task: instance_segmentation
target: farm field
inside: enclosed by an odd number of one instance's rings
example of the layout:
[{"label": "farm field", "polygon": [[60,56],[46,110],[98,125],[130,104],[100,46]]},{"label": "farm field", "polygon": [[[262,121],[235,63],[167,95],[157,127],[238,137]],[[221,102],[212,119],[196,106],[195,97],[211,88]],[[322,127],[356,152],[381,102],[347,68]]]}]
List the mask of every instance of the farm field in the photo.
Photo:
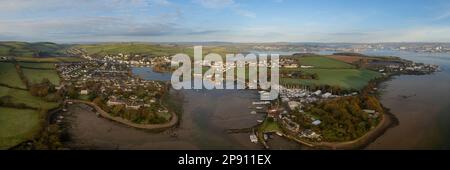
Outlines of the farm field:
[{"label": "farm field", "polygon": [[334,55],[331,55],[326,57],[341,61],[347,63],[355,63],[361,61],[359,60],[364,60],[362,61],[367,62],[370,57],[353,56]]},{"label": "farm field", "polygon": [[0,78],[1,76],[0,82],[1,84],[5,84],[9,86],[21,88],[25,89],[26,87],[23,83],[18,74],[14,65],[15,64],[10,63],[0,62]]},{"label": "farm field", "polygon": [[314,73],[318,74],[319,79],[317,80],[295,79],[283,78],[280,80],[281,84],[287,85],[308,85],[306,86],[315,85],[323,85],[338,86],[344,89],[353,89],[358,90],[364,88],[370,80],[380,76],[381,74],[377,72],[372,71],[363,69],[304,69],[305,72],[310,73]]},{"label": "farm field", "polygon": [[9,88],[1,86],[0,87],[0,97],[7,96],[11,96],[12,98],[13,103],[22,103],[27,105],[28,106],[36,108],[51,109],[55,108],[59,105],[57,103],[49,102],[47,102],[37,97],[32,96],[28,91]]},{"label": "farm field", "polygon": [[180,52],[183,52],[183,48],[177,47],[173,47],[141,43],[119,43],[115,44],[107,44],[85,45],[81,45],[77,47],[85,49],[90,55],[96,55],[117,54],[121,53],[126,54],[130,53],[141,54],[145,54],[158,56],[169,55],[173,55]]},{"label": "farm field", "polygon": [[[22,109],[0,107],[0,149],[7,149],[27,140],[32,139],[35,134],[38,133],[42,116],[38,110]],[[22,90],[1,86],[0,87],[0,97],[10,96],[11,103],[19,104],[21,103],[34,108],[48,110],[58,107],[58,103],[47,102],[40,98],[32,96],[27,90]],[[9,86],[25,88],[16,71],[15,66],[11,63],[0,63],[0,74],[2,78],[0,82],[7,84]],[[53,70],[42,70],[32,69],[31,72],[42,71],[55,71]],[[40,67],[46,66],[39,64],[34,64],[29,66]]]},{"label": "farm field", "polygon": [[56,71],[57,70],[46,70],[34,69],[30,69],[22,68],[23,72],[29,81],[33,83],[38,83],[42,82],[42,80],[46,78],[49,79],[50,82],[55,85],[59,85],[60,83],[60,79]]},{"label": "farm field", "polygon": [[56,44],[55,43],[47,42],[43,42],[29,43],[25,42],[9,41],[4,41],[0,42],[0,55],[3,56],[14,56],[19,57],[17,56],[26,57],[31,57],[38,56],[43,57],[64,56],[65,54],[65,49],[70,46],[68,45]]},{"label": "farm field", "polygon": [[36,63],[24,62],[20,62],[19,65],[26,68],[44,69],[55,69],[55,63]]},{"label": "farm field", "polygon": [[31,62],[40,63],[38,62],[45,63],[50,63],[67,62],[78,62],[83,61],[83,59],[74,57],[52,57],[46,58],[28,57],[15,57],[15,60],[21,62]]},{"label": "farm field", "polygon": [[343,89],[351,90],[349,89],[359,90],[363,88],[367,85],[369,81],[382,75],[380,73],[365,69],[357,69],[356,66],[350,64],[340,60],[326,56],[307,56],[303,57],[296,58],[300,65],[314,66],[314,68],[306,69],[290,69],[282,68],[283,71],[300,71],[312,74],[317,74],[319,79],[304,79],[282,78],[280,80],[281,85],[320,86],[326,85],[333,86],[337,86]]},{"label": "farm field", "polygon": [[356,68],[356,67],[350,64],[331,58],[329,58],[322,56],[307,56],[298,58],[299,65],[312,66],[318,69],[351,69]]},{"label": "farm field", "polygon": [[19,109],[0,107],[0,150],[9,148],[21,143],[21,142],[32,139],[36,133],[38,133],[40,127],[41,117],[38,111],[34,110],[24,109]]},{"label": "farm field", "polygon": [[[193,46],[173,45],[162,45],[147,43],[105,43],[107,44],[84,45],[79,45],[75,47],[81,48],[87,51],[88,55],[105,55],[109,54],[116,55],[120,53],[125,54],[137,54],[155,56],[172,56],[176,54],[183,53],[193,57],[194,51]],[[203,47],[203,54],[204,56],[210,53],[217,53],[224,57],[228,53],[235,53],[238,51],[236,48],[228,47],[216,46],[211,47]]]}]

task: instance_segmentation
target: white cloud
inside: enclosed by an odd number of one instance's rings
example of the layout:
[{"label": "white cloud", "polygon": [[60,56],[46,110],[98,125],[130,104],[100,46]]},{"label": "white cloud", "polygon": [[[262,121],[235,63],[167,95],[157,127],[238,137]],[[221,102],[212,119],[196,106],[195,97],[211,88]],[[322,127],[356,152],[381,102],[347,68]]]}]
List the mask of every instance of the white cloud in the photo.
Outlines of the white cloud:
[{"label": "white cloud", "polygon": [[[99,0],[95,1],[89,0],[0,0],[0,40],[16,39],[19,40],[45,40],[49,41],[62,39],[68,41],[74,38],[84,38],[116,36],[158,36],[167,34],[178,31],[177,24],[181,14],[177,7],[172,7],[172,3],[167,0]],[[153,9],[160,9],[160,7],[171,7],[164,11],[153,12]]]},{"label": "white cloud", "polygon": [[[383,30],[375,30],[375,28],[356,28],[352,30],[351,26],[357,25],[366,18],[359,16],[351,16],[334,14],[328,23],[314,18],[309,22],[304,22],[299,19],[293,23],[291,18],[281,19],[282,22],[269,21],[263,25],[247,25],[239,19],[240,27],[228,26],[219,27],[210,25],[199,26],[194,22],[188,19],[184,20],[181,12],[184,4],[178,4],[168,0],[31,0],[0,0],[0,40],[49,41],[69,41],[80,40],[89,41],[94,39],[107,41],[112,40],[140,40],[150,37],[155,41],[204,41],[265,42],[284,41],[299,42],[303,41],[316,42],[399,42],[403,41],[416,42],[432,41],[445,42],[450,42],[450,26],[444,25],[414,27],[409,25],[402,28],[377,28]],[[246,9],[242,1],[234,0],[190,0],[203,8],[214,10],[220,10],[249,18],[255,18],[257,14]],[[434,22],[450,18],[450,11],[441,11],[440,15],[436,15]],[[272,0],[272,2],[282,2],[282,0]],[[286,23],[273,25],[271,23]],[[431,22],[435,18],[430,17]]]},{"label": "white cloud", "polygon": [[80,11],[91,10],[97,10],[101,11],[122,9],[132,7],[138,7],[161,6],[167,6],[173,4],[167,0],[0,0],[0,13],[11,12],[22,12],[30,10],[33,11],[43,11],[48,10],[49,13],[56,9],[70,10],[72,9]]},{"label": "white cloud", "polygon": [[116,17],[91,17],[89,18],[76,18],[50,19],[41,21],[35,20],[4,20],[0,21],[0,37],[15,37],[20,40],[31,40],[44,41],[63,40],[70,41],[74,39],[90,39],[94,37],[110,37],[119,36],[138,37],[159,36],[171,34],[179,31],[177,24],[164,20],[167,18],[155,18],[144,21],[139,21],[128,18]]}]

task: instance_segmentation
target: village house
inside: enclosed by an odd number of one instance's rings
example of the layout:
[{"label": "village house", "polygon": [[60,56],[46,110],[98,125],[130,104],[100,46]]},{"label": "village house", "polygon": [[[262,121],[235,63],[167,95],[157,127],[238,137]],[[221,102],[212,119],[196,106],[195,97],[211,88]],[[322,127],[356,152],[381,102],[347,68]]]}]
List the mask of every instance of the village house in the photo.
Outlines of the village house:
[{"label": "village house", "polygon": [[292,111],[297,109],[298,108],[302,109],[301,108],[301,103],[296,101],[289,101],[288,104],[290,110]]},{"label": "village house", "polygon": [[85,89],[80,91],[80,95],[88,95],[89,94],[88,90]]},{"label": "village house", "polygon": [[296,63],[290,63],[292,64],[287,64],[282,67],[286,68],[290,68],[293,69],[294,68],[298,68],[298,64]]},{"label": "village house", "polygon": [[321,136],[322,135],[317,134],[317,133],[310,129],[305,129],[307,130],[302,130],[304,131],[300,132],[299,137],[303,138],[307,138],[311,139],[320,140]]},{"label": "village house", "polygon": [[301,68],[306,69],[310,69],[315,67],[313,66],[301,65]]}]

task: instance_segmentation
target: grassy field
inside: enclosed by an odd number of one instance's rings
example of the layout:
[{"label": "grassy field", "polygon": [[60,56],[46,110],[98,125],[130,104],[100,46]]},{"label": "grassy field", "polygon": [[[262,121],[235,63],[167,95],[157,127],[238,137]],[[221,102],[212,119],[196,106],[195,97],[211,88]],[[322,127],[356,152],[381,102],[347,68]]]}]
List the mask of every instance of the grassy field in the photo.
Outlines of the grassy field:
[{"label": "grassy field", "polygon": [[52,109],[57,107],[58,105],[57,103],[49,102],[47,102],[37,97],[32,96],[28,91],[24,90],[19,90],[0,86],[0,97],[5,96],[11,96],[14,103],[23,103],[27,105],[35,108]]},{"label": "grassy field", "polygon": [[0,149],[7,149],[21,143],[21,142],[32,139],[39,130],[41,126],[40,125],[40,114],[36,110],[18,109],[0,107]]},{"label": "grassy field", "polygon": [[[34,135],[38,133],[42,119],[41,115],[38,110],[19,109],[0,107],[0,149],[6,149],[14,146],[24,141],[31,139]],[[58,103],[47,102],[40,98],[32,96],[27,90],[21,90],[0,86],[0,97],[11,96],[11,101],[17,104],[21,103],[34,108],[48,110],[58,107]],[[13,64],[11,63],[0,63],[0,74],[2,78],[0,82],[16,87],[25,87],[19,77]],[[55,70],[24,69],[24,72],[28,77],[37,75],[38,77],[49,76],[57,76]],[[50,65],[33,64],[29,67],[47,67]],[[52,74],[46,72],[52,70]]]},{"label": "grassy field", "polygon": [[352,65],[332,58],[329,58],[321,56],[305,56],[307,57],[302,57],[298,58],[299,64],[302,65],[310,66],[314,66],[314,68],[329,69],[351,69],[356,67]]},{"label": "grassy field", "polygon": [[359,90],[363,88],[367,85],[369,81],[380,76],[380,73],[364,69],[357,69],[356,66],[350,64],[336,59],[323,56],[306,56],[304,57],[298,57],[294,59],[297,59],[300,65],[314,66],[314,68],[306,69],[290,69],[282,68],[283,71],[302,71],[308,73],[314,74],[314,73],[318,75],[318,79],[303,79],[281,78],[279,82],[283,85],[300,85],[313,86],[311,85],[320,86],[326,85],[333,86],[338,86],[341,88],[350,90],[351,89]]},{"label": "grassy field", "polygon": [[[137,54],[155,56],[172,56],[176,54],[181,53],[186,54],[193,57],[194,51],[192,46],[176,45],[164,45],[145,43],[105,43],[107,44],[81,45],[75,47],[81,48],[87,51],[88,54],[93,55],[105,55],[110,54],[115,55],[120,53],[125,54]],[[228,47],[214,46],[215,47],[209,46],[211,47],[204,47],[203,52],[204,56],[210,53],[217,53],[224,57],[228,53],[235,53],[238,49]]]},{"label": "grassy field", "polygon": [[28,57],[15,57],[15,60],[21,62],[27,62],[44,63],[50,63],[67,62],[78,62],[83,61],[83,59],[75,57],[50,57],[46,58]]},{"label": "grassy field", "polygon": [[10,63],[0,62],[0,83],[5,84],[9,86],[21,88],[26,88],[26,87],[21,80],[18,74],[14,65],[15,64]]},{"label": "grassy field", "polygon": [[63,56],[65,55],[65,49],[69,47],[71,45],[66,45],[58,44],[47,42],[41,42],[31,43],[23,42],[10,41],[6,42],[0,42],[0,56],[12,56],[31,57],[38,56],[42,57]]},{"label": "grassy field", "polygon": [[49,79],[51,83],[55,85],[59,85],[60,83],[60,79],[56,71],[57,70],[46,70],[32,69],[28,69],[22,68],[23,72],[29,81],[33,83],[40,83],[45,78]]},{"label": "grassy field", "polygon": [[362,61],[367,62],[367,60],[372,59],[369,57],[355,56],[351,56],[335,55],[331,55],[326,57],[334,59],[347,63],[356,63],[362,60]]},{"label": "grassy field", "polygon": [[314,73],[318,74],[319,79],[317,80],[294,79],[284,78],[280,80],[281,84],[298,85],[323,85],[338,86],[345,89],[361,89],[368,84],[369,81],[375,78],[380,76],[380,73],[368,70],[362,69],[304,69],[303,71],[310,73]]},{"label": "grassy field", "polygon": [[44,69],[55,69],[55,63],[34,63],[24,62],[20,62],[19,65],[23,67],[29,68]]},{"label": "grassy field", "polygon": [[113,44],[105,44],[85,45],[81,45],[76,47],[81,48],[82,48],[86,50],[90,55],[96,55],[117,54],[121,53],[126,54],[145,54],[158,56],[162,56],[167,55],[165,56],[173,55],[175,54],[183,51],[183,48],[179,47],[173,47],[157,45],[152,44],[140,43],[115,43]]}]

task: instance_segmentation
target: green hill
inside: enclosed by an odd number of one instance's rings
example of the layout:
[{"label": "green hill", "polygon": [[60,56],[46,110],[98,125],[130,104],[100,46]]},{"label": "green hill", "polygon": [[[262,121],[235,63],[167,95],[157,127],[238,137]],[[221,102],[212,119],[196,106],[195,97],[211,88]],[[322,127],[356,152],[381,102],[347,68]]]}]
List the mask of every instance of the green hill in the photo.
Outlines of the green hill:
[{"label": "green hill", "polygon": [[34,43],[22,42],[8,41],[6,42],[0,42],[0,56],[6,56],[27,57],[50,57],[65,56],[65,50],[71,45],[54,44],[56,43],[46,42],[40,42]]},{"label": "green hill", "polygon": [[[95,56],[112,55],[116,55],[120,53],[125,54],[129,54],[133,55],[134,54],[152,56],[172,56],[181,53],[187,54],[192,57],[194,52],[193,46],[189,45],[183,45],[163,44],[141,43],[102,43],[104,44],[99,44],[77,45],[73,47],[82,49],[90,55]],[[223,56],[228,53],[234,53],[238,50],[236,48],[224,46],[209,46],[207,47],[203,47],[203,54],[213,53],[217,53]]]}]

